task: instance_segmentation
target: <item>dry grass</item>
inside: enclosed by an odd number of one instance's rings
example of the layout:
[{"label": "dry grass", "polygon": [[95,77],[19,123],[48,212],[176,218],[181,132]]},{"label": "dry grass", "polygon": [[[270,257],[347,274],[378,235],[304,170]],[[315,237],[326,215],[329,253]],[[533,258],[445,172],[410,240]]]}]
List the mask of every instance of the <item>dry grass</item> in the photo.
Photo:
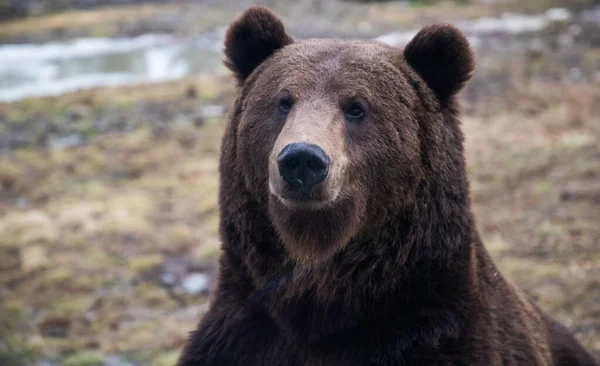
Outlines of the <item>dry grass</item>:
[{"label": "dry grass", "polygon": [[600,215],[600,97],[598,85],[541,85],[510,92],[506,101],[493,103],[484,116],[472,116],[465,119],[464,127],[467,138],[467,153],[475,214],[484,240],[501,268],[508,276],[535,296],[543,308],[555,314],[576,332],[582,343],[600,357],[600,227],[597,222]]},{"label": "dry grass", "polygon": [[[69,360],[71,364],[109,354],[120,354],[146,364],[172,360],[203,310],[204,298],[172,292],[158,279],[167,258],[185,257],[197,262],[214,261],[218,254],[217,219],[217,158],[224,117],[207,122],[203,127],[181,126],[158,136],[150,127],[138,127],[133,133],[98,134],[85,146],[59,150],[23,149],[0,157],[2,189],[0,195],[0,251],[5,259],[0,273],[5,305],[26,315],[27,343],[50,357]],[[600,231],[596,222],[600,214],[600,144],[599,95],[597,85],[543,85],[510,92],[505,99],[491,101],[486,111],[465,117],[466,148],[476,217],[486,244],[506,274],[537,297],[541,305],[559,316],[597,356],[600,352],[600,263]],[[163,108],[170,105],[168,93],[146,93],[141,89],[135,102],[120,104],[125,112],[147,97]],[[172,98],[179,99],[187,83],[162,87],[174,91]],[[110,104],[112,92],[96,91],[93,97]],[[81,95],[70,95],[60,100],[81,103]],[[224,103],[231,103],[231,90],[215,93],[227,96]]]},{"label": "dry grass", "polygon": [[100,8],[101,9],[72,11],[56,14],[15,20],[4,22],[0,28],[0,39],[16,35],[21,36],[28,33],[33,33],[53,31],[59,29],[91,27],[100,25],[104,26],[125,21],[130,22],[140,22],[142,19],[151,17],[165,12],[174,11],[179,8],[172,4],[144,4],[140,5]]},{"label": "dry grass", "polygon": [[[218,184],[216,158],[224,123],[223,116],[206,120],[201,127],[190,123],[178,123],[160,131],[139,123],[130,133],[98,133],[84,146],[50,150],[37,148],[21,149],[0,157],[0,255],[3,259],[0,275],[1,290],[0,319],[7,314],[5,309],[16,309],[26,317],[27,344],[33,344],[48,357],[64,360],[64,364],[81,365],[99,355],[124,354],[136,362],[161,365],[173,358],[173,353],[184,341],[191,325],[198,320],[206,298],[181,293],[164,285],[160,278],[166,258],[185,258],[194,263],[213,262],[218,248],[216,222]],[[200,92],[191,100],[181,102],[182,96],[190,87],[190,80],[156,87],[152,90],[141,87],[124,98],[110,90],[100,90],[64,96],[54,102],[36,101],[52,109],[39,115],[62,117],[61,109],[55,105],[87,102],[91,109],[96,103],[112,105],[126,115],[141,102],[154,106],[149,114],[166,108],[184,110],[181,103],[193,103],[199,106],[229,92],[211,86],[211,98],[203,99]],[[4,105],[4,112],[10,117],[10,105]],[[203,80],[192,85],[205,85]]]},{"label": "dry grass", "polygon": [[148,33],[164,33],[187,36],[192,36],[200,34],[208,29],[225,24],[231,21],[237,12],[230,8],[191,2],[178,4],[165,2],[161,4],[143,4],[124,6],[103,7],[87,10],[77,10],[54,14],[30,17],[4,22],[0,28],[0,42],[43,42],[69,39],[79,37],[98,37],[135,36]]}]

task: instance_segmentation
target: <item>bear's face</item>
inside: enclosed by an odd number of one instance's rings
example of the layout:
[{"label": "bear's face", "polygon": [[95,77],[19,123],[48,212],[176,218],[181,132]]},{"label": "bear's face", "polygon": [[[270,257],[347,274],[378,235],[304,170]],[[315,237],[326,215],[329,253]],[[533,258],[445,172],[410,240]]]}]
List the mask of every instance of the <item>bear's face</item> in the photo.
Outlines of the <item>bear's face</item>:
[{"label": "bear's face", "polygon": [[246,181],[257,196],[268,194],[270,216],[283,241],[297,257],[325,258],[363,230],[376,213],[368,207],[370,203],[392,201],[402,205],[402,200],[413,195],[413,190],[419,174],[418,122],[412,111],[419,99],[400,69],[391,63],[399,51],[387,46],[368,42],[341,42],[317,40],[291,45],[283,49],[267,61],[248,92],[238,131],[239,147],[238,154]]},{"label": "bear's face", "polygon": [[[272,223],[289,252],[297,260],[316,261],[328,258],[368,228],[377,227],[391,216],[398,215],[415,204],[416,188],[423,176],[419,110],[427,107],[423,104],[423,92],[431,99],[447,100],[462,86],[471,70],[455,70],[449,74],[440,74],[456,60],[444,65],[448,58],[445,49],[453,43],[467,44],[463,37],[452,28],[446,28],[432,40],[430,35],[422,35],[428,41],[423,52],[418,36],[405,51],[374,41],[313,40],[296,43],[286,34],[280,21],[267,9],[256,7],[249,10],[231,26],[227,36],[226,51],[229,67],[235,72],[241,86],[242,110],[237,121],[237,160],[247,188],[257,201],[267,204]],[[411,66],[411,61],[420,65],[440,63],[441,69],[432,70]],[[414,85],[423,84],[424,78],[429,86],[420,89]],[[431,42],[444,43],[441,49],[432,46]],[[419,52],[410,53],[411,47],[417,47]]]}]

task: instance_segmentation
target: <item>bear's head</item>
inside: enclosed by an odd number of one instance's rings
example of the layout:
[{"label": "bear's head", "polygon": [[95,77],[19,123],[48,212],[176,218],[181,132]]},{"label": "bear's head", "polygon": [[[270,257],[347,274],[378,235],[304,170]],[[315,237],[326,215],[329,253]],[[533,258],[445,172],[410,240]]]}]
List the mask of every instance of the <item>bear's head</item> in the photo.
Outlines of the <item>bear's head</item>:
[{"label": "bear's head", "polygon": [[238,174],[243,177],[244,188],[257,204],[266,206],[273,226],[285,248],[295,260],[312,262],[328,258],[367,233],[374,233],[388,223],[420,214],[426,220],[436,220],[437,216],[422,207],[440,205],[439,209],[452,216],[455,206],[467,204],[468,198],[462,148],[462,137],[456,117],[455,95],[469,79],[474,68],[473,54],[464,35],[450,25],[436,25],[423,28],[403,50],[375,41],[309,40],[296,42],[287,34],[281,21],[265,7],[251,7],[228,28],[225,44],[226,65],[233,71],[240,87],[236,111],[229,128],[234,128],[234,151],[222,151],[234,155]]}]

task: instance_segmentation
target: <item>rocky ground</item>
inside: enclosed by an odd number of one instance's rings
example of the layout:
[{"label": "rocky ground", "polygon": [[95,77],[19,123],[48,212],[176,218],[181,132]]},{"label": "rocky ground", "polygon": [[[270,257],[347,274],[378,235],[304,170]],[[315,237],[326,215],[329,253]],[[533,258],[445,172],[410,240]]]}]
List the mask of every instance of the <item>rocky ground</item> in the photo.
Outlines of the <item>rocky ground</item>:
[{"label": "rocky ground", "polygon": [[[0,258],[0,365],[89,366],[173,365],[186,336],[204,312],[215,276],[218,252],[217,161],[221,133],[235,92],[229,75],[201,74],[170,83],[89,90],[53,98],[38,98],[0,105]],[[509,63],[506,56],[485,49],[473,84],[464,94],[466,147],[475,215],[485,243],[506,275],[533,294],[543,308],[557,315],[600,360],[600,87],[594,73],[600,70],[600,44],[589,31],[564,47],[533,49]],[[129,35],[161,30],[184,35],[227,23],[236,7],[202,4],[154,4],[102,9],[25,19],[2,24],[0,38],[6,41],[43,41],[87,35]],[[379,35],[399,27],[406,30],[440,17],[457,20],[473,19],[499,10],[479,5],[408,7],[393,3],[363,8],[358,3],[344,7],[336,2],[299,2],[294,9],[276,5],[292,23],[295,34]],[[309,28],[299,14],[325,13]],[[565,27],[543,34],[556,40],[569,31]]]}]

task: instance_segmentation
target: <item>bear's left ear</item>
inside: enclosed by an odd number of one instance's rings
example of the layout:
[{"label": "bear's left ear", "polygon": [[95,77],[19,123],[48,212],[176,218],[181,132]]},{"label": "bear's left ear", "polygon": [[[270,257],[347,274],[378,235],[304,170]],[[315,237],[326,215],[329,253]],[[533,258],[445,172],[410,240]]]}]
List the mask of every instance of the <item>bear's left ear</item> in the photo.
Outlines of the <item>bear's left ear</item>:
[{"label": "bear's left ear", "polygon": [[238,19],[234,21],[227,31],[225,39],[225,48],[224,52],[226,57],[225,64],[234,73],[240,84],[242,84],[255,68],[268,58],[277,50],[289,44],[293,43],[293,39],[287,34],[281,21],[273,12],[266,8],[261,6],[252,6],[245,11]]},{"label": "bear's left ear", "polygon": [[428,85],[437,95],[440,100],[446,100],[459,91],[471,77],[475,67],[474,55],[468,41],[461,31],[450,25],[431,25],[422,29],[409,43],[404,50],[404,56],[409,65],[416,70]]}]

